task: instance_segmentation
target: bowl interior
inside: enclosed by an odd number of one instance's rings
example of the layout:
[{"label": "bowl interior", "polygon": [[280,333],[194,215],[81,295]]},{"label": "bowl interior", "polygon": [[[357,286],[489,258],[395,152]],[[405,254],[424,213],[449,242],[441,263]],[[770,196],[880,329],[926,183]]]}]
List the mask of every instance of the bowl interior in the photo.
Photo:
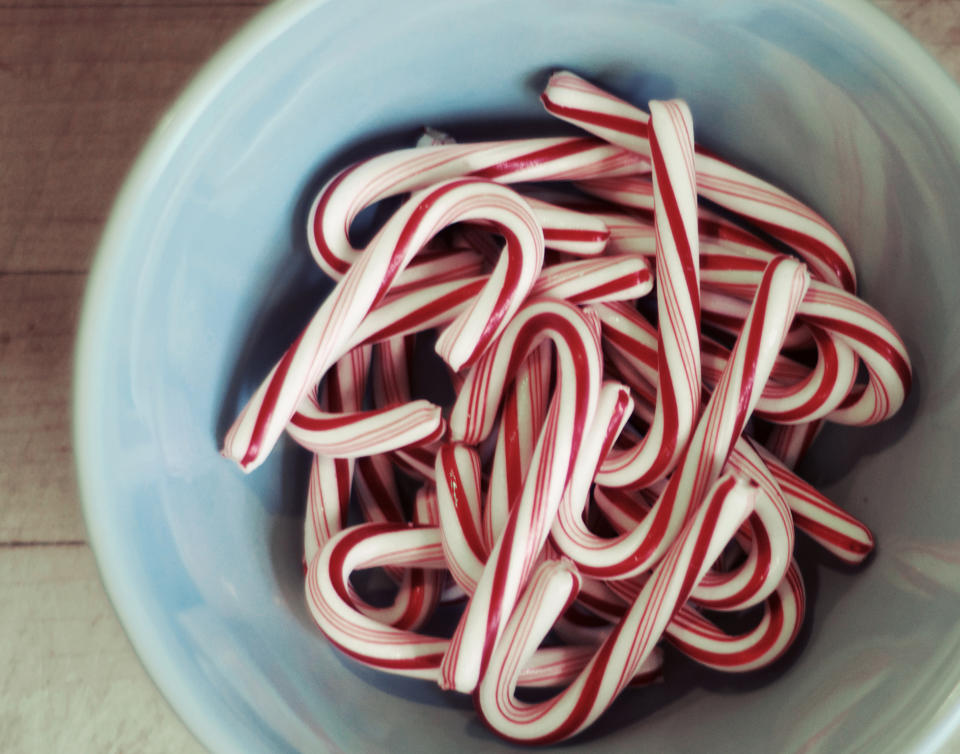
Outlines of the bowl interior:
[{"label": "bowl interior", "polygon": [[167,697],[205,744],[221,751],[495,751],[506,748],[478,723],[469,702],[422,683],[379,675],[338,656],[315,630],[304,606],[300,563],[307,457],[287,444],[248,477],[218,455],[220,437],[240,406],[330,288],[309,258],[303,230],[308,201],[334,170],[357,158],[413,143],[421,125],[439,127],[464,140],[566,132],[540,110],[537,95],[551,69],[568,66],[635,102],[678,96],[690,102],[698,141],[806,200],[838,228],[857,260],[863,295],[896,325],[909,347],[916,372],[915,390],[898,418],[872,429],[829,429],[804,470],[812,481],[875,529],[879,552],[863,570],[845,571],[807,545],[804,570],[813,603],[798,649],[773,669],[739,679],[706,672],[671,654],[664,684],[626,692],[596,728],[575,741],[601,753],[644,745],[658,751],[889,749],[932,746],[956,726],[960,672],[960,509],[954,503],[960,479],[952,435],[960,424],[960,265],[952,251],[960,232],[954,197],[960,195],[960,98],[948,79],[902,32],[872,8],[856,2],[556,1],[283,2],[269,9],[209,66],[165,121],[133,172],[106,233],[89,291],[78,352],[75,437],[88,526],[108,589],[139,654]]}]

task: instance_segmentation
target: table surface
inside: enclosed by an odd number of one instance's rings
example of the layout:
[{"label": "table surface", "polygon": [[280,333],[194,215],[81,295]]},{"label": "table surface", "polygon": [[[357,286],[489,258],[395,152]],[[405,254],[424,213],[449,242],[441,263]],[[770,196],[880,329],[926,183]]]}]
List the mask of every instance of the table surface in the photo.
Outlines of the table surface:
[{"label": "table surface", "polygon": [[[0,752],[188,752],[203,751],[164,701],[139,664],[105,596],[87,540],[78,501],[70,438],[70,387],[73,343],[81,298],[99,234],[122,179],[160,115],[203,62],[267,1],[189,0],[174,3],[161,0],[0,0],[0,459],[0,704]],[[876,0],[877,4],[911,31],[956,79],[960,80],[960,0]]]}]

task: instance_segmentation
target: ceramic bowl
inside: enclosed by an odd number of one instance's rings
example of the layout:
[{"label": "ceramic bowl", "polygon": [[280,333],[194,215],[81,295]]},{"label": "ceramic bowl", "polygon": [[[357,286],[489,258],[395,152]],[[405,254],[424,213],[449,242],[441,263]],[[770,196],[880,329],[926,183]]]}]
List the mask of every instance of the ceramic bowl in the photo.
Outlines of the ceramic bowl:
[{"label": "ceramic bowl", "polygon": [[234,414],[330,288],[309,257],[303,228],[309,202],[318,186],[352,159],[412,143],[424,123],[466,140],[564,132],[541,108],[536,95],[552,69],[569,67],[637,103],[679,95],[690,103],[700,143],[802,197],[840,230],[859,266],[862,294],[897,326],[912,355],[916,378],[912,395],[896,419],[871,429],[830,428],[803,469],[810,479],[875,530],[878,552],[865,567],[850,572],[812,553],[804,566],[813,604],[797,648],[774,668],[744,678],[709,673],[671,655],[664,684],[626,692],[595,728],[563,748],[593,751],[930,751],[952,739],[960,725],[960,475],[956,437],[960,422],[960,211],[960,95],[952,80],[898,27],[875,8],[857,0],[523,0],[385,2],[381,0],[292,0],[267,8],[209,63],[161,123],[123,188],[102,241],[86,299],[76,360],[75,445],[88,530],[109,594],[136,649],[156,683],[201,742],[215,752],[492,752],[511,749],[482,728],[468,701],[429,684],[378,675],[338,655],[314,629],[302,596],[301,534],[307,458],[286,443],[256,472],[245,476],[218,454],[219,443]]}]

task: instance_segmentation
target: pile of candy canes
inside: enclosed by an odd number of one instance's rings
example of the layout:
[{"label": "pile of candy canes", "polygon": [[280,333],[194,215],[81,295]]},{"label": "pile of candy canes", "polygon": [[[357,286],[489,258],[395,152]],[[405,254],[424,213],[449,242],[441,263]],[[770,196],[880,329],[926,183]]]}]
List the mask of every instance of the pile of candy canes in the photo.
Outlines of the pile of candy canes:
[{"label": "pile of candy canes", "polygon": [[[587,136],[457,144],[430,132],[420,145],[358,162],[323,187],[310,211],[308,233],[314,260],[338,284],[244,407],[225,439],[223,453],[249,472],[263,461],[284,431],[313,453],[305,531],[306,595],[314,620],[332,644],[360,663],[470,694],[488,727],[510,740],[543,743],[571,737],[592,723],[626,686],[658,676],[663,639],[696,662],[726,673],[747,671],[773,662],[790,645],[803,621],[805,592],[792,552],[797,528],[845,562],[859,564],[874,545],[870,531],[791,471],[825,421],[868,426],[898,411],[910,386],[911,368],[903,343],[883,316],[857,297],[853,263],[837,232],[806,205],[694,144],[690,111],[682,101],[649,102],[649,114],[565,71],[553,75],[541,99],[548,112],[591,133]],[[457,394],[451,409],[412,398],[411,365],[415,337],[433,329]],[[351,247],[347,229],[363,208],[400,193],[409,195],[363,250]],[[351,584],[352,572],[381,567],[398,584],[392,605],[373,606]],[[737,611],[763,605],[756,628],[731,636],[709,619],[709,611]],[[419,630],[442,602],[464,605],[452,637],[427,635]],[[523,686],[559,688],[547,701],[524,703],[515,694]],[[398,491],[396,471],[420,483],[414,500],[403,502]],[[656,307],[644,314],[632,303],[655,290]],[[364,523],[347,526],[350,500],[356,505]]]}]

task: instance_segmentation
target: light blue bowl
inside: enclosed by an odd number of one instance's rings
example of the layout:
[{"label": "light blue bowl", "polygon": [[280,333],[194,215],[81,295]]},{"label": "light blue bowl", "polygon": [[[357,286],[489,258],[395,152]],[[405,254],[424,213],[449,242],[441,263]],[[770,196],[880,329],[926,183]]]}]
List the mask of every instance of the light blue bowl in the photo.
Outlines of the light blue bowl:
[{"label": "light blue bowl", "polygon": [[807,568],[814,603],[799,653],[773,671],[739,680],[701,671],[680,660],[668,666],[665,685],[626,693],[597,729],[577,742],[593,751],[929,751],[949,740],[960,724],[960,483],[956,437],[960,422],[960,210],[960,95],[952,82],[904,32],[871,6],[855,0],[828,2],[565,0],[417,2],[291,0],[267,9],[208,65],[158,128],[117,201],[90,280],[77,354],[75,441],[88,529],[107,588],[137,652],[165,695],[201,741],[216,752],[346,751],[505,751],[477,722],[469,702],[416,682],[385,678],[339,657],[314,629],[303,604],[300,566],[305,457],[287,445],[249,477],[218,456],[218,441],[235,412],[329,287],[310,262],[302,230],[306,205],[317,185],[347,160],[411,142],[422,123],[449,129],[460,138],[503,137],[561,128],[542,113],[536,95],[551,68],[571,67],[640,103],[652,97],[682,96],[691,103],[699,141],[803,197],[837,226],[859,262],[863,293],[901,330],[918,375],[913,393],[898,419],[871,430],[830,429],[808,467],[812,479],[876,529],[878,556],[860,573],[843,572],[822,561]]}]

